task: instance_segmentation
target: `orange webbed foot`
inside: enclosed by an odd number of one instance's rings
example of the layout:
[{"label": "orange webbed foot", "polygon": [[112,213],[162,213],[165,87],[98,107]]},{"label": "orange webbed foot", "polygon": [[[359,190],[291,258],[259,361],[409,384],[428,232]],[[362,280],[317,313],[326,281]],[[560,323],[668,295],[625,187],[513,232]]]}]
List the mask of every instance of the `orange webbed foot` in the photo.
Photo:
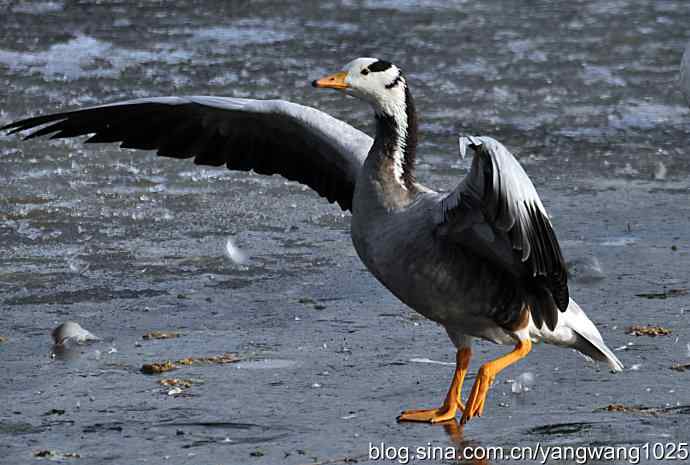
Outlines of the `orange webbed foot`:
[{"label": "orange webbed foot", "polygon": [[464,412],[464,405],[459,401],[452,407],[445,405],[445,404],[439,408],[429,409],[419,409],[405,410],[398,416],[397,420],[403,422],[419,422],[438,423],[448,421],[454,419],[458,409]]},{"label": "orange webbed foot", "polygon": [[398,416],[397,420],[403,422],[418,422],[437,423],[444,422],[455,419],[456,414],[458,410],[464,411],[465,407],[460,398],[464,378],[468,368],[471,352],[469,348],[466,347],[458,350],[456,358],[456,368],[451,385],[444,401],[441,407],[434,409],[423,409],[405,410]]},{"label": "orange webbed foot", "polygon": [[465,424],[473,417],[482,415],[484,410],[487,394],[496,375],[484,366],[480,370],[478,374],[467,402],[467,406],[464,411],[461,421],[461,424]]},{"label": "orange webbed foot", "polygon": [[476,378],[460,423],[465,424],[472,418],[483,414],[488,392],[497,374],[505,368],[523,358],[531,351],[531,341],[528,339],[521,339],[513,351],[497,359],[487,363],[481,367]]}]

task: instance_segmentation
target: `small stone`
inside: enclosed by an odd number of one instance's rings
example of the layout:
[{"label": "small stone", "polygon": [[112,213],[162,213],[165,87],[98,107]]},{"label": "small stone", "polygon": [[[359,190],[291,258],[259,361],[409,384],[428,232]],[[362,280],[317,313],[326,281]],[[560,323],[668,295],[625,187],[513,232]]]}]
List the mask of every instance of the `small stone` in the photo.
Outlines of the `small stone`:
[{"label": "small stone", "polygon": [[672,370],[679,371],[679,372],[690,371],[690,363],[686,364],[673,364],[671,367]]},{"label": "small stone", "polygon": [[167,392],[167,395],[170,396],[174,396],[182,393],[184,391],[179,387],[175,387]]},{"label": "small stone", "polygon": [[43,414],[44,416],[57,415],[63,415],[65,414],[65,410],[60,409],[56,409],[54,408]]}]

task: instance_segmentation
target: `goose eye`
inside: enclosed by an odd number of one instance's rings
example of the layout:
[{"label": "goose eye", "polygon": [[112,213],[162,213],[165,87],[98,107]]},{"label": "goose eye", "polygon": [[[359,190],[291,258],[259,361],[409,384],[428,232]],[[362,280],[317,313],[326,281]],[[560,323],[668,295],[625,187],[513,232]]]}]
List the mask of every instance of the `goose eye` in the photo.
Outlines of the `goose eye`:
[{"label": "goose eye", "polygon": [[367,75],[369,74],[369,70],[365,68],[366,69],[362,69],[361,74],[363,75]]}]

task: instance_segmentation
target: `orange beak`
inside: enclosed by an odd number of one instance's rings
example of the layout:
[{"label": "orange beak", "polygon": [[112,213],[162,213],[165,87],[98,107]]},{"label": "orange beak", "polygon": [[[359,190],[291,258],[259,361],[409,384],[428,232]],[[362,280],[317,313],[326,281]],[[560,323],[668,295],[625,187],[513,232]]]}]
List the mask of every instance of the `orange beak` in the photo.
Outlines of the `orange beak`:
[{"label": "orange beak", "polygon": [[320,79],[312,81],[312,87],[322,88],[345,89],[349,88],[349,85],[345,81],[347,74],[346,72],[339,72],[334,74],[326,76]]}]

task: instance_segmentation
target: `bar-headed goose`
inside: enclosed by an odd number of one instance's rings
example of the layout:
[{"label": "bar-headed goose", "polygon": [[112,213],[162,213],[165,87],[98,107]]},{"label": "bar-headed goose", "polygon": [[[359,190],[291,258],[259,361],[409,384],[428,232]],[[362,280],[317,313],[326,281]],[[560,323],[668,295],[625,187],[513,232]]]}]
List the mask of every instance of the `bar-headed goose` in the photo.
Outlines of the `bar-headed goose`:
[{"label": "bar-headed goose", "polygon": [[[14,133],[45,125],[26,138],[52,134],[53,139],[93,134],[86,142],[120,142],[122,147],[157,151],[158,155],[179,158],[193,158],[195,163],[280,175],[305,184],[352,214],[352,239],[357,252],[370,271],[399,299],[424,316],[443,325],[457,349],[457,366],[450,388],[441,408],[404,411],[398,419],[405,421],[439,422],[454,418],[458,409],[463,410],[462,423],[483,412],[489,387],[499,371],[529,354],[534,340],[575,349],[620,371],[623,366],[604,343],[598,330],[569,295],[565,265],[555,233],[533,184],[511,153],[500,143],[488,137],[464,137],[459,140],[462,157],[470,147],[474,153],[471,170],[452,193],[439,193],[415,181],[415,157],[417,145],[417,121],[414,102],[406,79],[399,68],[388,62],[372,58],[359,58],[346,65],[343,71],[312,82],[315,87],[338,89],[372,104],[377,127],[374,140],[349,125],[315,109],[280,100],[266,101],[216,97],[177,97],[145,98],[25,119],[3,127]],[[461,389],[471,356],[471,345],[474,338],[515,345],[513,352],[482,365],[465,406],[461,401]]]}]

